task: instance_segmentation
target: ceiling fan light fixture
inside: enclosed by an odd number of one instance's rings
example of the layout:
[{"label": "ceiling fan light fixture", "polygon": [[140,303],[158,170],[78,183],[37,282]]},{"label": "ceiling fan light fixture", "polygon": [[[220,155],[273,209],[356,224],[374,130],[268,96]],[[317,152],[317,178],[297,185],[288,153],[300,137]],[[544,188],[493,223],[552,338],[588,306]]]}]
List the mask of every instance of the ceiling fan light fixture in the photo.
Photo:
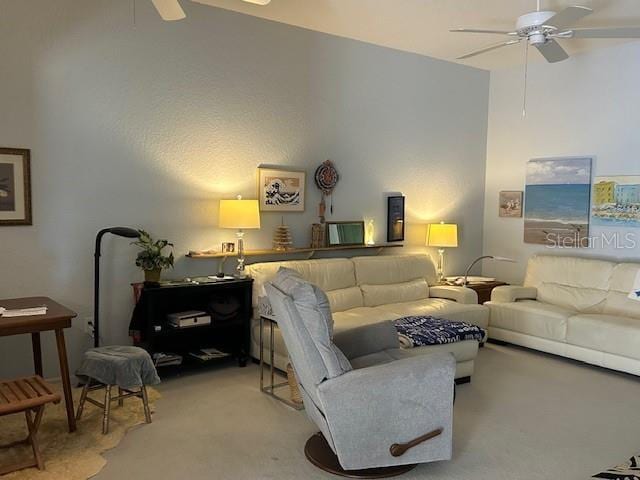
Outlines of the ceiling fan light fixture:
[{"label": "ceiling fan light fixture", "polygon": [[151,1],[164,21],[175,21],[185,19],[186,15],[180,4],[178,0],[153,0]]}]

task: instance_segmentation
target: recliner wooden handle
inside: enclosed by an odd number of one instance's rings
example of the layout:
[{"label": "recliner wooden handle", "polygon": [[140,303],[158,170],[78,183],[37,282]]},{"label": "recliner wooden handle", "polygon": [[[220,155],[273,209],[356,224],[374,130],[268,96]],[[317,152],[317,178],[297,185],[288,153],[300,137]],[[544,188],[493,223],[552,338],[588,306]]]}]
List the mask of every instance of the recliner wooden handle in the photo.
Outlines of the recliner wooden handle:
[{"label": "recliner wooden handle", "polygon": [[400,443],[402,444],[395,443],[390,446],[390,452],[392,456],[397,457],[401,456],[407,452],[410,449],[426,441],[438,436],[443,433],[443,428],[439,428],[426,434],[416,438],[406,443]]}]

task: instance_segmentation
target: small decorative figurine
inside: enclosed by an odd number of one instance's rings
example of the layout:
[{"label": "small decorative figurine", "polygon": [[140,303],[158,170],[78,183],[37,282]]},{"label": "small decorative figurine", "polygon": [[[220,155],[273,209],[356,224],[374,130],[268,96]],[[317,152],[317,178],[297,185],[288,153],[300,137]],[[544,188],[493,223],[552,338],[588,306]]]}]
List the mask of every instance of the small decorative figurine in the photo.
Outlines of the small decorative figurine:
[{"label": "small decorative figurine", "polygon": [[289,227],[284,224],[284,218],[281,219],[281,225],[277,226],[274,234],[273,245],[275,250],[280,251],[285,251],[291,249],[293,244],[291,231]]}]

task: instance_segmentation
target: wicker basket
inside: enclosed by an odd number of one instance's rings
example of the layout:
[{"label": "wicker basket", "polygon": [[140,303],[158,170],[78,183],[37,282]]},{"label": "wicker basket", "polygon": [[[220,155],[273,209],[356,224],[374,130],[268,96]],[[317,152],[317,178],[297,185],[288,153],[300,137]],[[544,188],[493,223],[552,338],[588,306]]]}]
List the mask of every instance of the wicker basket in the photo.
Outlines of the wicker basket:
[{"label": "wicker basket", "polygon": [[289,362],[286,367],[287,379],[290,390],[290,397],[292,402],[298,405],[302,405],[303,402],[298,383],[292,366]]}]

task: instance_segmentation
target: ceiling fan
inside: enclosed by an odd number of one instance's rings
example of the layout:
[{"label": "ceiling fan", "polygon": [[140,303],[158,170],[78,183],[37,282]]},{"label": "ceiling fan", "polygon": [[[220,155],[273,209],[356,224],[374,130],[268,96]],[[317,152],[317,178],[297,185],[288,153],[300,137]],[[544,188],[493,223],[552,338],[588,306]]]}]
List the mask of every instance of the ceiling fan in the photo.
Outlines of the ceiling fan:
[{"label": "ceiling fan", "polygon": [[555,39],[567,40],[575,38],[590,38],[594,39],[617,38],[640,38],[640,27],[586,28],[571,28],[577,22],[593,12],[591,8],[580,6],[571,6],[559,12],[549,11],[540,11],[540,0],[537,0],[537,11],[519,16],[514,31],[471,28],[461,28],[449,30],[456,33],[470,33],[501,34],[509,36],[510,40],[490,45],[461,56],[456,59],[465,59],[504,47],[517,44],[525,40],[527,44],[535,47],[549,63],[564,61],[570,56]]},{"label": "ceiling fan", "polygon": [[[151,0],[160,15],[165,21],[172,21],[184,19],[186,15],[178,0]],[[243,0],[243,1],[259,5],[265,5],[269,4],[271,0]]]}]

